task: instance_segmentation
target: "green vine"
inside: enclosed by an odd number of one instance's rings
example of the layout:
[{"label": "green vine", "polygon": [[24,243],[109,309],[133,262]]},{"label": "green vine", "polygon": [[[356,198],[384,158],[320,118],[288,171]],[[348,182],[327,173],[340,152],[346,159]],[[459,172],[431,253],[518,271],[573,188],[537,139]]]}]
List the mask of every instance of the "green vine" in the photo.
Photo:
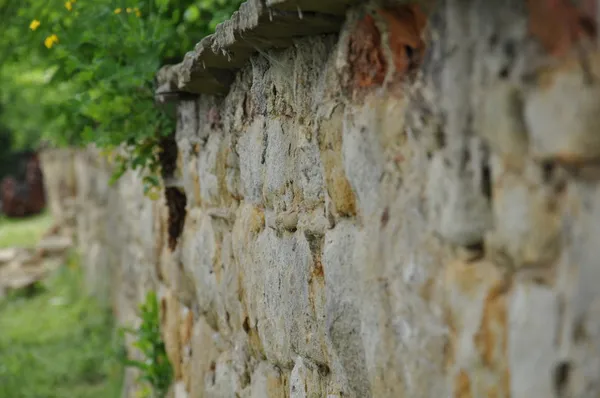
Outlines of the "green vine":
[{"label": "green vine", "polygon": [[171,384],[173,375],[172,367],[167,356],[164,343],[161,336],[160,329],[160,317],[158,301],[155,292],[149,292],[146,297],[145,301],[140,307],[141,325],[136,329],[122,329],[136,338],[133,346],[140,350],[144,360],[139,360],[125,359],[125,365],[136,368],[140,371],[139,381],[142,385],[141,395],[145,397],[161,398],[165,397]]}]

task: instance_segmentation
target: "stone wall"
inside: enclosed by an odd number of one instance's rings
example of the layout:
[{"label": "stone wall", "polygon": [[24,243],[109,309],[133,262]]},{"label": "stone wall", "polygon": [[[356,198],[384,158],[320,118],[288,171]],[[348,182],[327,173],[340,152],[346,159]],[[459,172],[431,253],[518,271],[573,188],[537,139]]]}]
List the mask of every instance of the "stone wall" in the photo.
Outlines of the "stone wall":
[{"label": "stone wall", "polygon": [[[351,6],[348,1],[246,2],[239,13],[196,47],[181,64],[165,68],[159,74],[158,102],[177,105],[176,162],[165,161],[164,194],[156,202],[143,197],[140,177],[130,173],[109,189],[110,166],[92,150],[75,153],[77,234],[93,286],[109,295],[121,322],[135,322],[135,307],[149,288],[160,292],[164,336],[176,376],[175,396],[204,397],[463,397],[597,397],[600,393],[600,201],[598,163],[600,156],[600,58],[596,49],[597,1],[515,1],[447,0],[412,6]],[[50,152],[44,159],[46,170],[62,170]],[[61,178],[46,178],[54,187]]]}]

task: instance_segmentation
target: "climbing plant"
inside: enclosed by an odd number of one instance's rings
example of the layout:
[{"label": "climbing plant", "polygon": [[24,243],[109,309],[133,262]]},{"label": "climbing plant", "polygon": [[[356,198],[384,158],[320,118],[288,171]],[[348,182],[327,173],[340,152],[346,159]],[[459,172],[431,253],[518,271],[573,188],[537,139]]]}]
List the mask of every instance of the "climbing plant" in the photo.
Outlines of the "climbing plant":
[{"label": "climbing plant", "polygon": [[143,357],[143,360],[138,360],[126,359],[125,365],[138,369],[140,373],[139,380],[141,383],[140,395],[147,397],[165,398],[171,383],[173,374],[172,367],[167,356],[164,343],[160,333],[160,316],[158,302],[155,292],[149,291],[145,301],[140,307],[139,315],[141,319],[141,325],[136,329],[123,329],[125,333],[130,333],[135,339],[134,346],[139,350]]},{"label": "climbing plant", "polygon": [[107,151],[120,147],[126,151],[117,158],[116,179],[127,169],[144,169],[148,175],[144,182],[153,186],[159,180],[151,177],[157,173],[157,144],[161,137],[173,133],[174,122],[156,108],[154,101],[154,80],[156,72],[163,64],[179,62],[187,51],[239,7],[241,0],[93,0],[0,0],[0,17],[4,21],[0,31],[0,104],[5,104],[0,119],[24,146],[34,146],[42,140],[57,145],[82,145],[93,143]]}]

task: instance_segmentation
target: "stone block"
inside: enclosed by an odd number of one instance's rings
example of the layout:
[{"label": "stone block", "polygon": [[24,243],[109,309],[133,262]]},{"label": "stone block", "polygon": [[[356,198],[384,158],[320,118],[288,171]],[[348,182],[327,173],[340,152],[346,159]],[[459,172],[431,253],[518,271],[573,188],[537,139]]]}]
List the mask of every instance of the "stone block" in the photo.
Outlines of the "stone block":
[{"label": "stone block", "polygon": [[[558,308],[560,304],[558,295],[549,288],[530,283],[519,283],[514,287],[508,303],[508,358],[510,369],[510,397],[525,398],[534,395],[552,396],[555,390],[553,377],[555,368],[560,361],[560,353],[557,344],[559,332]],[[533,345],[538,348],[532,350]]]},{"label": "stone block", "polygon": [[265,362],[260,362],[256,368],[251,377],[252,382],[251,387],[251,393],[250,398],[283,398],[287,396],[287,393],[285,389],[285,382],[280,371],[269,364]]},{"label": "stone block", "polygon": [[504,82],[498,82],[483,93],[483,97],[478,114],[480,119],[479,130],[480,135],[485,138],[487,143],[493,152],[500,156],[503,160],[509,164],[518,166],[522,164],[529,150],[529,142],[528,133],[523,114],[523,94],[518,87],[510,83]]},{"label": "stone block", "polygon": [[243,188],[243,194],[246,201],[253,204],[258,204],[262,202],[262,197],[264,178],[264,167],[263,154],[265,149],[265,141],[264,130],[265,122],[263,118],[257,117],[252,123],[247,130],[239,139],[237,146],[237,150],[240,160],[241,179]]},{"label": "stone block", "polygon": [[528,161],[520,173],[515,173],[505,167],[501,160],[497,159],[493,164],[494,169],[493,200],[494,227],[486,239],[486,245],[489,249],[509,256],[513,267],[552,266],[560,252],[561,220],[562,202],[561,198],[551,186],[547,186],[543,181],[541,167]]},{"label": "stone block", "polygon": [[167,355],[173,367],[174,375],[174,380],[180,380],[182,377],[181,338],[180,330],[181,320],[181,310],[180,305],[175,296],[169,289],[164,289],[160,295],[161,329],[165,345]]},{"label": "stone block", "polygon": [[254,248],[253,261],[246,263],[242,283],[242,289],[245,294],[244,300],[247,306],[250,322],[256,325],[267,360],[286,367],[293,362],[292,352],[296,352],[316,362],[324,362],[324,337],[315,320],[322,319],[324,301],[322,279],[315,277],[316,269],[315,259],[304,236],[298,232],[292,234],[288,232],[280,237],[274,230],[266,229],[258,235]]},{"label": "stone block", "polygon": [[442,152],[436,154],[431,163],[427,185],[427,193],[429,210],[432,217],[432,222],[440,236],[450,243],[461,246],[469,246],[479,244],[484,240],[485,234],[492,226],[492,214],[489,199],[485,197],[482,183],[473,172],[458,170],[456,164],[452,166]]},{"label": "stone block", "polygon": [[497,266],[485,261],[466,263],[462,261],[454,261],[446,266],[444,279],[445,303],[447,309],[446,322],[449,330],[448,341],[444,354],[448,373],[456,396],[479,396],[492,393],[498,396],[508,396],[510,387],[510,372],[508,363],[509,329],[509,287]]},{"label": "stone block", "polygon": [[596,133],[600,128],[600,92],[596,85],[587,83],[586,74],[600,75],[600,54],[594,53],[589,55],[589,71],[582,69],[577,59],[570,59],[563,65],[540,72],[538,86],[526,94],[524,106],[525,121],[530,135],[531,151],[536,158],[554,160],[568,164],[578,165],[591,161],[597,161],[600,156],[600,135]]},{"label": "stone block", "polygon": [[322,377],[319,374],[318,368],[309,361],[307,361],[300,357],[297,357],[292,371],[290,377],[289,384],[290,388],[288,397],[293,398],[313,398],[322,397],[324,394]]},{"label": "stone block", "polygon": [[211,134],[206,143],[199,151],[197,163],[197,176],[200,194],[200,199],[203,205],[208,206],[219,206],[222,202],[221,198],[226,193],[222,191],[223,184],[225,177],[225,166],[223,156],[224,149],[222,136],[218,134]]},{"label": "stone block", "polygon": [[345,174],[342,155],[343,113],[343,107],[337,106],[329,118],[324,118],[320,122],[318,129],[318,136],[321,153],[321,162],[323,166],[325,181],[328,193],[335,208],[336,212],[342,215],[351,216],[356,213],[356,200],[350,184]]},{"label": "stone block", "polygon": [[208,324],[202,316],[194,323],[191,340],[191,372],[189,392],[191,397],[208,397],[206,388],[214,383],[216,366],[216,361],[218,357],[220,345],[218,339],[218,334]]}]

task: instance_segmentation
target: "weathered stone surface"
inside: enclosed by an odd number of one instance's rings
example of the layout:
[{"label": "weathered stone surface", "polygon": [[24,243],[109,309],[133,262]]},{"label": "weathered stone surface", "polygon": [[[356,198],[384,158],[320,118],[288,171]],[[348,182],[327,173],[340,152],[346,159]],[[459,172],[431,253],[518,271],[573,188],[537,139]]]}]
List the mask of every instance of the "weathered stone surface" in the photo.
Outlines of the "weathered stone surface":
[{"label": "weathered stone surface", "polygon": [[[511,373],[510,390],[510,397],[530,397],[534,395],[545,396],[552,396],[555,382],[553,378],[556,363],[560,360],[560,353],[555,344],[559,336],[547,331],[548,326],[558,324],[558,319],[559,298],[557,293],[548,288],[528,283],[520,283],[514,288],[508,309],[508,321],[511,326],[509,333],[508,359]],[[544,314],[544,316],[531,316],[534,314]],[[534,346],[540,350],[530,350]]]},{"label": "weathered stone surface", "polygon": [[182,379],[181,336],[180,330],[181,318],[181,312],[179,303],[175,295],[171,292],[169,288],[164,288],[159,298],[160,302],[161,316],[161,329],[164,337],[165,349],[170,361],[173,366],[174,376],[176,380]]},{"label": "weathered stone surface", "polygon": [[[345,14],[347,1],[251,1],[188,54],[181,64],[160,70],[161,90],[202,92],[199,96],[174,95],[178,118],[177,131],[178,164],[168,185],[185,195],[186,215],[181,234],[169,246],[169,196],[152,203],[141,195],[140,176],[130,172],[113,188],[106,187],[110,166],[92,150],[70,154],[76,163],[78,244],[89,260],[88,275],[106,275],[112,283],[112,301],[121,323],[136,322],[135,306],[150,288],[165,293],[163,334],[176,369],[178,395],[194,397],[543,397],[594,397],[600,395],[600,291],[598,284],[600,205],[598,197],[596,51],[588,42],[589,2],[580,11],[565,1],[493,2],[454,0],[421,3],[427,15],[427,35],[420,31],[425,15],[392,2],[384,10],[374,3],[355,5]],[[50,205],[57,208],[59,156],[48,155]],[[545,31],[539,21],[547,19],[555,31]],[[359,41],[359,33],[367,31],[374,40]]]},{"label": "weathered stone surface", "polygon": [[352,216],[356,214],[356,199],[351,187],[345,174],[341,150],[343,127],[343,110],[340,105],[333,112],[329,118],[325,118],[321,122],[318,128],[318,134],[320,147],[321,159],[323,166],[328,194],[334,206],[335,212],[343,215]]},{"label": "weathered stone surface", "polygon": [[51,236],[44,238],[37,244],[36,248],[37,250],[49,255],[61,254],[63,253],[72,247],[73,243],[72,239],[67,236]]},{"label": "weathered stone surface", "polygon": [[16,248],[6,248],[0,250],[0,265],[4,265],[4,264],[8,263],[17,257],[18,253],[18,249]]},{"label": "weathered stone surface", "polygon": [[500,251],[509,257],[513,266],[520,267],[550,266],[557,258],[559,251],[559,244],[561,228],[561,201],[552,186],[548,187],[543,181],[543,173],[539,166],[529,161],[517,172],[513,171],[499,160],[492,165],[494,172],[494,193],[493,197],[494,209],[494,231],[487,236],[486,244],[490,250]]},{"label": "weathered stone surface", "polygon": [[309,361],[302,358],[303,357],[298,357],[295,362],[294,367],[291,373],[289,383],[289,394],[285,394],[291,398],[299,398],[320,397],[325,395],[325,389],[323,383],[323,378],[319,373],[318,367]]},{"label": "weathered stone surface", "polygon": [[[600,93],[596,87],[586,82],[586,74],[590,76],[600,76],[600,53],[589,54],[589,70],[583,70],[576,59],[572,59],[560,68],[552,69],[545,71],[538,77],[541,83],[526,96],[524,113],[531,139],[531,148],[534,156],[541,158],[550,158],[569,163],[581,163],[591,161],[597,161],[600,156],[600,138],[597,132],[600,127]],[[560,117],[551,117],[555,112],[560,112]]]}]

